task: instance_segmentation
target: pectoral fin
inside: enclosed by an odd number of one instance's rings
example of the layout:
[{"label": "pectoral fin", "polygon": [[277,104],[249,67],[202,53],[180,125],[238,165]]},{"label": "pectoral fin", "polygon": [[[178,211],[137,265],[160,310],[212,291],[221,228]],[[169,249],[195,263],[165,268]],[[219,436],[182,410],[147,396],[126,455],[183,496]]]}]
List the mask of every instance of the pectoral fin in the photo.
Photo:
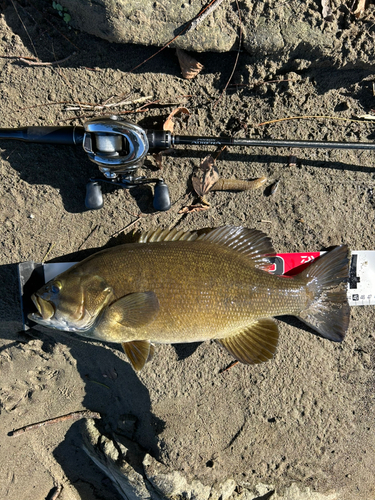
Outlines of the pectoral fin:
[{"label": "pectoral fin", "polygon": [[218,339],[217,342],[227,349],[236,359],[245,364],[257,364],[272,359],[275,353],[278,341],[278,328],[276,323],[271,319],[262,319],[239,331],[237,335],[222,339]]},{"label": "pectoral fin", "polygon": [[130,328],[135,328],[144,326],[152,322],[156,317],[159,311],[159,302],[155,293],[153,292],[137,292],[125,296],[110,305],[107,311],[107,316],[109,320],[119,323],[124,326]]},{"label": "pectoral fin", "polygon": [[149,341],[132,341],[134,342],[121,343],[124,351],[132,365],[135,370],[138,371],[142,369],[146,363],[151,360],[154,354],[154,348],[153,344]]}]

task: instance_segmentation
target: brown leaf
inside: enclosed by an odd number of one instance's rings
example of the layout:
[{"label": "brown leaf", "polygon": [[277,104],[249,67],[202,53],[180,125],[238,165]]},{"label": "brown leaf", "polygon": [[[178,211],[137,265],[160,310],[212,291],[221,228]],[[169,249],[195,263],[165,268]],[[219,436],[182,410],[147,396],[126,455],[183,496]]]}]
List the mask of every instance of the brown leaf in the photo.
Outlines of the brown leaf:
[{"label": "brown leaf", "polygon": [[152,155],[156,163],[158,168],[161,169],[162,169],[163,165],[162,164],[162,153],[160,152],[156,153],[153,153]]},{"label": "brown leaf", "polygon": [[183,77],[187,79],[191,79],[198,75],[204,67],[202,64],[197,61],[183,50],[181,49],[176,49],[176,53],[178,58],[181,70]]},{"label": "brown leaf", "polygon": [[215,160],[210,156],[206,156],[202,162],[197,172],[193,174],[192,181],[193,187],[196,192],[198,196],[202,197],[209,192],[212,187],[219,179],[219,175],[217,169],[215,165]]},{"label": "brown leaf", "polygon": [[168,149],[155,153],[152,154],[152,155],[156,163],[158,168],[161,169],[163,168],[163,163],[162,165],[163,160],[163,156],[167,155],[173,151],[175,151],[172,149]]},{"label": "brown leaf", "polygon": [[173,134],[174,126],[174,122],[173,118],[182,113],[188,116],[190,115],[190,113],[187,108],[183,107],[178,107],[173,110],[168,117],[163,126],[163,130],[165,131],[169,131]]}]

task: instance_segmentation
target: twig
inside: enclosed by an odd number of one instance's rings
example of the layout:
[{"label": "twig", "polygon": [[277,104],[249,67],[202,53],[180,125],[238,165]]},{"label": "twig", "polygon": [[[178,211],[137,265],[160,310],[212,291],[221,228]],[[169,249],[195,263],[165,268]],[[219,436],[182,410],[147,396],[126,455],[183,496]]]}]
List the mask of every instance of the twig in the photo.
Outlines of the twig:
[{"label": "twig", "polygon": [[[143,108],[141,109],[116,111],[116,115],[129,114],[144,113],[149,111],[148,107],[144,109]],[[68,122],[74,120],[80,119],[84,119],[87,120],[88,118],[87,114],[82,113],[82,114],[75,116],[71,116],[61,120],[63,122]],[[103,113],[102,116],[107,116],[113,114],[108,112],[109,113]],[[95,115],[90,115],[93,116]]]},{"label": "twig", "polygon": [[78,251],[81,250],[82,247],[93,234],[98,228],[100,226],[96,225],[90,232],[87,237],[86,237],[78,248]]},{"label": "twig", "polygon": [[137,216],[139,217],[120,230],[116,232],[111,235],[111,238],[116,236],[128,229],[129,229],[134,225],[140,220],[144,217],[141,216]]},{"label": "twig", "polygon": [[33,430],[40,427],[47,425],[51,425],[57,423],[64,422],[70,420],[79,420],[83,418],[89,418],[100,419],[101,417],[100,413],[87,410],[84,410],[76,412],[70,413],[65,415],[26,426],[10,432],[8,435],[12,437],[18,436],[26,432],[26,431]]},{"label": "twig", "polygon": [[56,242],[54,243],[50,243],[49,249],[47,251],[41,262],[43,264],[52,250],[56,244]]},{"label": "twig", "polygon": [[239,363],[239,362],[240,361],[236,360],[232,362],[225,368],[220,370],[219,371],[220,374],[225,372],[227,371]]},{"label": "twig", "polygon": [[[106,108],[110,108],[114,107],[134,104],[146,101],[147,100],[152,98],[154,96],[146,96],[130,101],[126,101],[124,100],[116,103],[98,104],[86,104],[82,103],[81,102],[80,107],[75,107],[71,106],[64,109],[66,111],[70,111],[83,109],[87,109],[95,111],[96,110],[101,110]],[[144,105],[148,105],[150,103],[148,103]]]},{"label": "twig", "polygon": [[13,0],[11,0],[11,2],[18,17],[29,39],[34,51],[37,58],[38,58],[38,55],[36,49],[32,40],[27,30],[27,29],[20,16]]},{"label": "twig", "polygon": [[282,118],[268,121],[257,124],[254,126],[262,126],[280,122],[283,121],[299,119],[328,119],[345,121],[361,123],[365,123],[364,122],[363,120],[359,120],[341,117],[330,116],[318,115],[308,115],[304,116],[295,116]]},{"label": "twig", "polygon": [[73,52],[73,53],[66,57],[60,60],[51,62],[43,62],[39,61],[31,60],[28,58],[19,57],[19,60],[31,66],[51,66],[53,65],[62,63],[66,61],[76,54],[76,52]]},{"label": "twig", "polygon": [[0,58],[7,59],[19,59],[23,57],[23,59],[25,59],[33,61],[37,61],[37,59],[36,57],[24,56],[16,56],[4,55],[0,55]]},{"label": "twig", "polygon": [[194,29],[206,19],[206,17],[215,11],[223,1],[224,0],[214,0],[199,14],[190,24],[190,25],[186,31],[185,34],[189,32]]},{"label": "twig", "polygon": [[238,179],[227,179],[221,178],[211,187],[209,191],[240,191],[255,190],[261,187],[267,181],[267,177],[260,177],[260,178],[250,181]]},{"label": "twig", "polygon": [[268,80],[260,81],[256,83],[252,84],[251,83],[243,84],[236,83],[228,85],[231,87],[248,87],[252,86],[252,88],[263,85],[275,83],[290,82],[297,82],[297,80],[291,79],[277,79],[273,80]]},{"label": "twig", "polygon": [[240,23],[239,41],[238,46],[235,62],[230,76],[221,94],[217,100],[216,101],[213,107],[216,108],[216,107],[222,98],[225,93],[230,82],[233,76],[237,66],[239,58],[242,42],[242,37],[243,29],[242,22],[238,0],[236,0],[237,7]]},{"label": "twig", "polygon": [[41,16],[46,22],[64,38],[72,45],[78,50],[80,50],[80,48],[75,44],[50,21],[31,1],[32,0],[28,0],[28,1],[32,6]]},{"label": "twig", "polygon": [[52,106],[56,105],[69,104],[69,102],[67,101],[60,101],[56,102],[53,102],[49,103],[37,104],[32,106],[22,107],[24,108],[19,108],[18,111],[22,111],[26,110],[33,109],[46,106]]},{"label": "twig", "polygon": [[[200,11],[198,15],[183,28],[180,32],[157,51],[155,53],[132,69],[129,71],[132,72],[134,71],[146,63],[165,49],[174,41],[185,33],[185,34],[190,30],[193,23],[193,22],[197,22],[200,17],[216,2],[220,0],[212,0],[207,6]],[[201,23],[199,22],[198,21],[197,25]]]}]

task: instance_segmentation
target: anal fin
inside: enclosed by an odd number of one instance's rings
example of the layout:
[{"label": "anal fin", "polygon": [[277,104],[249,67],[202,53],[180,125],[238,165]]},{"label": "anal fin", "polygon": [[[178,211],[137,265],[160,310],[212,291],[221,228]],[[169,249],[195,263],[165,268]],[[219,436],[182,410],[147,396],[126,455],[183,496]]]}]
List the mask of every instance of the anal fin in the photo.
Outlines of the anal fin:
[{"label": "anal fin", "polygon": [[257,364],[272,359],[276,351],[279,336],[278,329],[276,322],[271,319],[262,319],[239,331],[236,335],[222,339],[217,339],[218,342],[239,361],[245,364]]},{"label": "anal fin", "polygon": [[122,344],[123,349],[134,369],[137,371],[141,370],[147,362],[151,360],[154,354],[154,345],[150,341],[144,340],[142,341],[135,341],[123,343]]}]

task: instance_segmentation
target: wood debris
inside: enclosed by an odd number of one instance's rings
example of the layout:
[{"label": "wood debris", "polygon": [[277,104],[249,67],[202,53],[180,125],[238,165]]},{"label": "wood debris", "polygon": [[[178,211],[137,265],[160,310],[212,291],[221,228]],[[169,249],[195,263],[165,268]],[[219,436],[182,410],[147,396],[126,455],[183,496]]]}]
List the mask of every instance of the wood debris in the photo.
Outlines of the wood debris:
[{"label": "wood debris", "polygon": [[192,179],[192,185],[199,199],[198,203],[184,207],[179,213],[189,213],[206,210],[210,208],[210,203],[204,198],[210,191],[241,191],[254,190],[262,187],[267,180],[267,177],[261,177],[250,181],[239,179],[228,179],[220,178],[218,171],[215,165],[215,160],[211,155],[204,158],[199,167],[194,173]]},{"label": "wood debris", "polygon": [[332,13],[331,4],[330,0],[321,0],[322,6],[322,15],[323,19],[330,22],[333,21],[333,17]]},{"label": "wood debris", "polygon": [[362,115],[359,115],[358,117],[359,119],[370,120],[375,120],[375,115],[371,114],[366,114]]},{"label": "wood debris", "polygon": [[221,178],[211,187],[210,191],[241,191],[254,190],[262,187],[267,180],[267,177],[261,177],[250,181],[246,180],[238,179],[227,179]]},{"label": "wood debris", "polygon": [[176,52],[179,62],[183,78],[188,79],[192,79],[196,77],[202,70],[204,66],[182,49],[176,49]]},{"label": "wood debris", "polygon": [[36,423],[20,428],[9,433],[10,436],[15,437],[20,435],[28,431],[44,426],[67,421],[70,420],[75,420],[73,421],[79,420],[83,418],[89,418],[100,419],[101,415],[97,412],[95,412],[88,410],[84,410],[75,412],[60,416],[56,418],[49,419],[41,422]]},{"label": "wood debris", "polygon": [[361,17],[363,14],[366,8],[366,6],[367,0],[358,0],[356,9],[352,12],[353,14],[357,19]]}]

